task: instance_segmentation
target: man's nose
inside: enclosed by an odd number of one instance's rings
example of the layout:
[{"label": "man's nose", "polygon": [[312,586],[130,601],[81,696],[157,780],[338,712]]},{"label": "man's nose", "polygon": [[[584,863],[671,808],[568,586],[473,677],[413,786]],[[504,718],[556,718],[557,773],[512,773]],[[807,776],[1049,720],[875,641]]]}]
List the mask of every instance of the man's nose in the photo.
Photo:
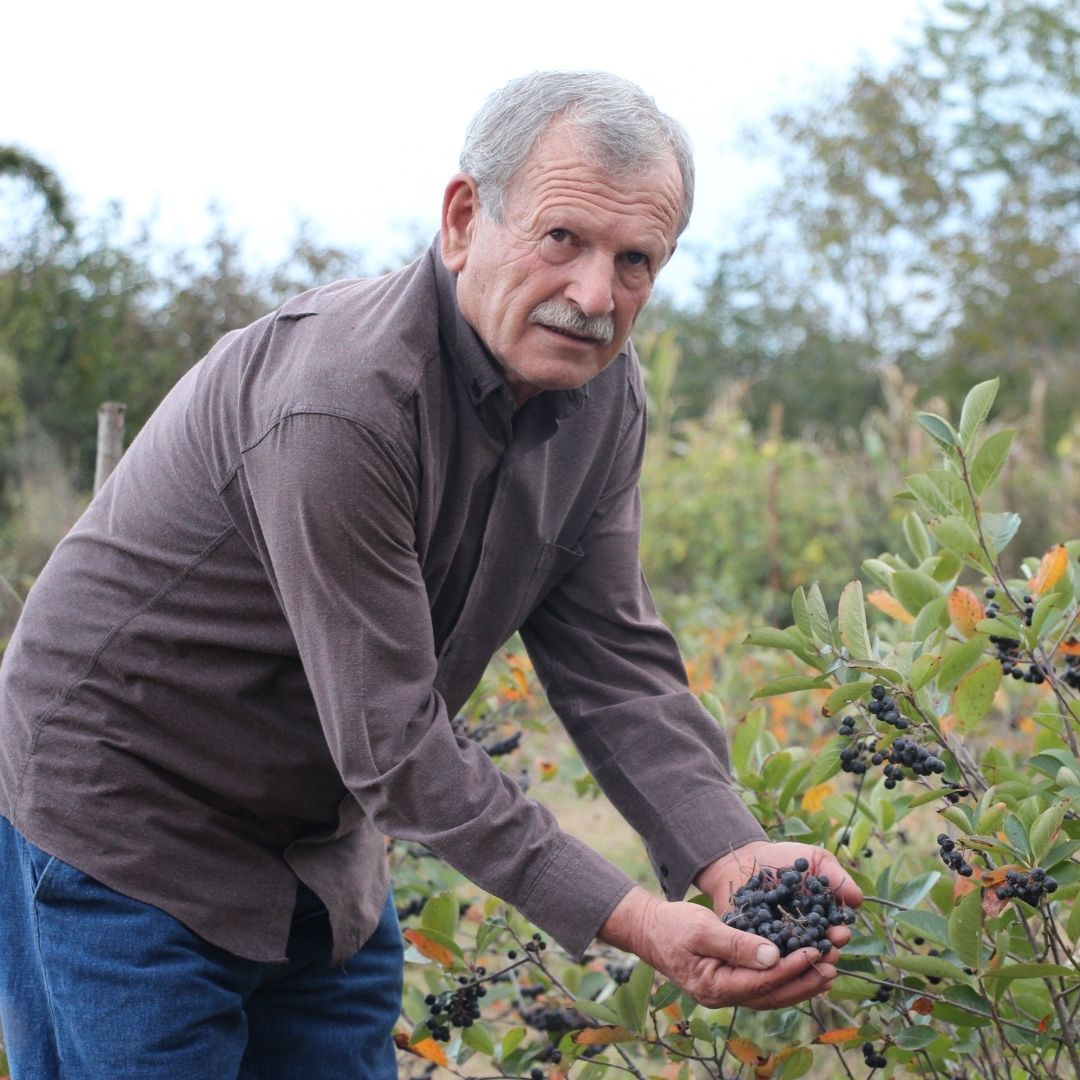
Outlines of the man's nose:
[{"label": "man's nose", "polygon": [[613,261],[598,251],[576,262],[574,278],[565,293],[566,299],[572,302],[588,317],[602,316],[612,314],[614,307],[612,284],[615,270]]}]

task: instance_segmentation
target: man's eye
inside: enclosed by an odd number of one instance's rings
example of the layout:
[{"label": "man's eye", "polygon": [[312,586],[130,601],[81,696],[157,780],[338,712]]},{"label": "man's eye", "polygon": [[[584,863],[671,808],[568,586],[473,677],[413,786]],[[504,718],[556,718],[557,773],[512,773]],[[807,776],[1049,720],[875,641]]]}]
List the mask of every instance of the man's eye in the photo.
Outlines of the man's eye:
[{"label": "man's eye", "polygon": [[549,232],[549,237],[558,243],[562,243],[566,241],[571,237],[567,229],[557,228]]},{"label": "man's eye", "polygon": [[632,266],[644,266],[648,264],[648,256],[641,252],[633,251],[626,253],[625,261]]}]

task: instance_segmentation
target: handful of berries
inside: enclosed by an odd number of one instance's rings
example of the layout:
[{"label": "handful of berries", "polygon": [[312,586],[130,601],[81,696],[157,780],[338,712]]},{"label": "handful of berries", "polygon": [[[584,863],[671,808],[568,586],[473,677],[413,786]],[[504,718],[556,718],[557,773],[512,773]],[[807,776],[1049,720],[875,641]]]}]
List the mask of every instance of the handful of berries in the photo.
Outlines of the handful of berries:
[{"label": "handful of berries", "polygon": [[827,935],[829,927],[852,924],[855,920],[855,912],[838,902],[829,889],[829,880],[825,875],[817,876],[809,874],[809,861],[799,858],[788,868],[775,869],[764,866],[734,893],[731,910],[722,916],[722,921],[735,929],[763,937],[775,944],[782,957],[804,947],[815,948],[824,955],[833,947]]}]

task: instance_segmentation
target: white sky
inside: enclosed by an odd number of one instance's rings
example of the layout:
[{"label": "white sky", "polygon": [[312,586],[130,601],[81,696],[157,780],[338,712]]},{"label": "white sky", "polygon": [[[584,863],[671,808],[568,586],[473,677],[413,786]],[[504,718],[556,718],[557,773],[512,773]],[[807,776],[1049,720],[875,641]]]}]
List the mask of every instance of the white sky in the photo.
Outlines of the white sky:
[{"label": "white sky", "polygon": [[[557,0],[531,8],[511,0],[433,3],[417,0],[342,3],[223,0],[170,4],[108,0],[33,4],[25,0],[7,5],[0,32],[0,143],[16,143],[55,168],[83,215],[95,215],[111,198],[122,201],[129,221],[154,215],[154,237],[172,246],[199,245],[210,229],[207,205],[215,199],[250,256],[265,262],[283,257],[301,219],[311,221],[317,241],[364,249],[375,263],[387,263],[436,229],[443,185],[454,171],[465,125],[488,93],[515,75],[539,68],[601,68],[635,80],[689,129],[698,156],[698,204],[683,247],[714,248],[766,173],[762,165],[750,165],[735,146],[739,130],[762,120],[772,106],[805,98],[826,79],[842,76],[863,54],[882,62],[894,56],[898,36],[912,37],[925,4],[921,0],[715,1]],[[693,273],[691,259],[676,259],[665,276]]]}]

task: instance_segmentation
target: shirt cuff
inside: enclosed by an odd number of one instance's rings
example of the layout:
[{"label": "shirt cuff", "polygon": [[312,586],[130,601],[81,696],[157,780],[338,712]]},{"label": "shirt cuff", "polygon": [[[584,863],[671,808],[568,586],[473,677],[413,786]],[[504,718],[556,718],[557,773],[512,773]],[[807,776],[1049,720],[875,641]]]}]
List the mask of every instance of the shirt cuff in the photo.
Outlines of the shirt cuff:
[{"label": "shirt cuff", "polygon": [[547,932],[575,961],[580,962],[612,910],[635,884],[628,876],[586,845],[569,836],[540,872],[535,883],[525,899],[514,905],[527,919]]},{"label": "shirt cuff", "polygon": [[664,895],[669,900],[682,900],[698,872],[713,861],[746,844],[767,839],[766,834],[734,790],[725,786],[697,796],[664,813],[650,836],[645,837],[650,860],[657,875]]}]

